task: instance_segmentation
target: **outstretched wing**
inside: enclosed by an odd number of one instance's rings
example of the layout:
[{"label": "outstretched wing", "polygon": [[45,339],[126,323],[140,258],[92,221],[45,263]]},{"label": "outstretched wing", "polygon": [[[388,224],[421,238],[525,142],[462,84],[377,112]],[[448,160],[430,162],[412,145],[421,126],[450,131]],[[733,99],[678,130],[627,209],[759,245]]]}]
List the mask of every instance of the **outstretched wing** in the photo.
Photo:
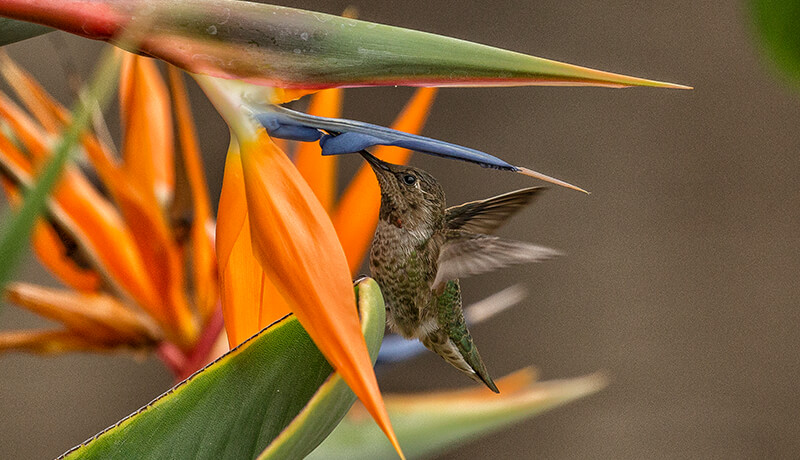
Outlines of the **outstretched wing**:
[{"label": "outstretched wing", "polygon": [[437,275],[433,283],[433,289],[448,281],[487,272],[511,265],[538,262],[561,255],[559,251],[530,243],[503,239],[493,236],[457,230],[450,230],[447,234],[446,242],[442,247],[439,254]]},{"label": "outstretched wing", "polygon": [[491,234],[508,220],[511,216],[530,203],[536,196],[546,189],[545,187],[532,187],[518,190],[483,200],[474,201],[451,207],[446,210],[446,224],[449,229],[466,231],[487,234]]}]

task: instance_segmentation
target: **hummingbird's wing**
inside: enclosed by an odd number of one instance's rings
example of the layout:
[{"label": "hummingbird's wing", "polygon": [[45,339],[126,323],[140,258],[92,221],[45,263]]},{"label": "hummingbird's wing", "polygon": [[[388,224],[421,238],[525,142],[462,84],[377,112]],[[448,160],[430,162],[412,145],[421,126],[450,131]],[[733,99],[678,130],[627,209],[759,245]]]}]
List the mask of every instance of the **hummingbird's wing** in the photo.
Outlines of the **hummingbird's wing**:
[{"label": "hummingbird's wing", "polygon": [[538,262],[561,255],[559,251],[530,243],[503,239],[493,236],[468,232],[461,230],[449,230],[439,253],[437,275],[432,285],[433,289],[448,281],[491,271],[514,264]]},{"label": "hummingbird's wing", "polygon": [[446,210],[446,227],[455,230],[463,230],[476,233],[491,234],[502,225],[513,215],[531,202],[536,196],[546,189],[545,187],[529,187],[482,200],[474,201],[451,207]]}]

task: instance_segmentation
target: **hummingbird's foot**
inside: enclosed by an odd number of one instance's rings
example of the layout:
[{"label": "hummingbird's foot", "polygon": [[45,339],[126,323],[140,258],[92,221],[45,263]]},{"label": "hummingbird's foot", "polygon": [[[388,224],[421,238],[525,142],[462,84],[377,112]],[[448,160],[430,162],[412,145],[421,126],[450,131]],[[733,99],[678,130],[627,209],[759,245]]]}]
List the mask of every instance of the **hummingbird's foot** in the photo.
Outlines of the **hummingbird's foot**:
[{"label": "hummingbird's foot", "polygon": [[368,276],[363,274],[359,274],[353,281],[353,286],[357,285],[364,280],[369,278]]}]

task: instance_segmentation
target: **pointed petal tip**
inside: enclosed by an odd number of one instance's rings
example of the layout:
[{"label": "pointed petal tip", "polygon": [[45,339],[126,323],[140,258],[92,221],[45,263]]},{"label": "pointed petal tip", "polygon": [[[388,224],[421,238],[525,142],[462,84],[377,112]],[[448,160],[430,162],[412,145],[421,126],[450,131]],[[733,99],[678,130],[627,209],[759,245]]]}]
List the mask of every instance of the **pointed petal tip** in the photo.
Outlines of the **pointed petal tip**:
[{"label": "pointed petal tip", "polygon": [[601,370],[589,374],[572,378],[549,381],[544,383],[559,387],[564,395],[568,400],[575,399],[592,394],[596,393],[603,389],[609,385],[610,379],[608,372]]},{"label": "pointed petal tip", "polygon": [[398,455],[401,460],[406,460],[406,457],[403,452],[395,435],[390,440]]},{"label": "pointed petal tip", "polygon": [[692,86],[679,84],[665,83],[663,86],[664,88],[673,89],[689,90],[693,90],[695,88]]},{"label": "pointed petal tip", "polygon": [[695,88],[687,85],[665,82],[655,81],[649,81],[648,80],[649,84],[645,86],[648,86],[661,88],[668,89],[692,90]]},{"label": "pointed petal tip", "polygon": [[[693,89],[692,87],[685,85],[649,79],[604,71],[592,68],[560,63],[554,61],[555,65],[560,67],[562,71],[566,71],[565,76],[576,78],[579,85],[582,80],[585,84],[620,88],[633,87],[649,87],[669,89]],[[570,80],[568,77],[566,81],[568,85]]]},{"label": "pointed petal tip", "polygon": [[566,395],[571,393],[570,399],[575,399],[597,393],[609,385],[610,381],[609,375],[604,369],[591,374],[562,381],[564,383]]},{"label": "pointed petal tip", "polygon": [[584,193],[590,195],[591,193],[581,188],[566,182],[524,167],[516,167],[518,173],[554,184]]},{"label": "pointed petal tip", "polygon": [[673,89],[690,90],[695,89],[691,86],[667,82],[631,77],[624,77],[626,78],[623,83],[619,86],[620,88],[635,87],[649,87],[667,89]]},{"label": "pointed petal tip", "polygon": [[493,294],[465,308],[464,312],[466,319],[469,324],[477,324],[490,318],[506,310],[522,301],[527,295],[527,289],[521,284],[515,284]]}]

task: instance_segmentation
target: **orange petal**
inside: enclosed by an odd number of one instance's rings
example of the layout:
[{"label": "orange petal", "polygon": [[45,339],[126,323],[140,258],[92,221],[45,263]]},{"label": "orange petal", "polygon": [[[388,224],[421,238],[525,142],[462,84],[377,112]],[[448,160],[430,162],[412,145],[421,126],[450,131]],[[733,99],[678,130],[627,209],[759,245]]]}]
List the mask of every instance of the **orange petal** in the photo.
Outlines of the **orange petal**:
[{"label": "orange petal", "polygon": [[[338,156],[322,156],[319,144],[315,142],[303,142],[298,145],[294,159],[294,163],[301,174],[306,180],[314,193],[326,211],[330,213],[332,209],[336,192],[336,179]],[[327,89],[313,95],[308,110],[308,114],[325,117],[336,118],[340,117],[343,91],[339,89]]]},{"label": "orange petal", "polygon": [[173,95],[173,101],[184,169],[188,178],[192,198],[191,255],[191,265],[193,272],[194,301],[203,318],[207,319],[216,307],[218,295],[216,258],[214,252],[214,242],[209,231],[213,223],[200,150],[189,103],[182,77],[181,71],[170,65],[168,71],[170,87]]},{"label": "orange petal", "polygon": [[33,169],[30,161],[20,149],[0,131],[0,168],[4,175],[8,175],[14,182],[19,182],[21,176],[31,176]]},{"label": "orange petal", "polygon": [[43,128],[51,134],[57,134],[63,127],[67,111],[44,90],[35,79],[17,65],[5,52],[0,52],[0,72],[21,100]]},{"label": "orange petal", "polygon": [[88,340],[71,331],[59,330],[54,330],[42,331],[36,330],[34,331],[13,331],[0,333],[0,352],[19,351],[31,352],[43,354],[47,354],[82,351],[100,351],[107,348]]},{"label": "orange petal", "polygon": [[161,210],[146,197],[147,192],[142,190],[139,185],[120,180],[110,191],[121,209],[132,234],[137,249],[145,268],[143,275],[149,278],[158,295],[146,309],[167,323],[171,332],[170,340],[176,341],[181,347],[190,347],[199,333],[199,329],[186,297],[182,259],[176,242]]},{"label": "orange petal", "polygon": [[44,159],[48,157],[49,148],[47,143],[48,135],[34,120],[15,103],[0,91],[0,118],[3,118],[14,134],[34,160],[34,164],[39,164]]},{"label": "orange petal", "polygon": [[[155,303],[157,298],[155,291],[146,273],[137,249],[128,229],[114,207],[73,167],[67,167],[54,191],[50,209],[53,218],[59,221],[76,241],[80,243],[88,256],[105,275],[107,281],[119,290],[127,293],[146,309]],[[33,181],[30,165],[18,150],[4,137],[0,134],[0,162],[5,170],[22,186],[29,186]],[[33,139],[34,144],[40,144],[44,148],[41,139]]]},{"label": "orange petal", "polygon": [[[370,167],[364,164],[357,173],[342,196],[332,216],[332,220],[346,255],[351,273],[355,274],[360,267],[374,234],[377,223],[380,204],[380,188]],[[419,88],[394,123],[391,128],[418,135],[424,125],[436,93],[436,88]],[[406,164],[411,154],[409,150],[392,147],[378,147],[373,154],[386,161],[397,164]]]},{"label": "orange petal", "polygon": [[537,372],[531,367],[525,367],[494,381],[500,390],[500,396],[485,387],[471,386],[463,389],[428,392],[423,394],[395,395],[391,396],[392,403],[400,405],[406,403],[429,402],[446,402],[450,400],[473,400],[477,405],[483,401],[510,397],[525,390],[537,380]]},{"label": "orange petal", "polygon": [[79,242],[84,245],[89,257],[108,274],[109,280],[136,299],[138,303],[147,309],[147,304],[152,304],[157,295],[150,281],[133,239],[128,228],[115,208],[93,188],[81,174],[72,167],[64,171],[64,178],[56,188],[51,212]]},{"label": "orange petal", "polygon": [[144,316],[135,313],[122,305],[113,297],[102,294],[84,294],[21,283],[12,283],[7,288],[6,296],[9,300],[37,314],[61,323],[69,330],[93,342],[111,345],[125,344],[135,346],[155,343],[160,335],[157,328]]},{"label": "orange petal", "polygon": [[68,168],[54,195],[54,205],[50,207],[54,215],[83,247],[89,257],[106,276],[107,280],[121,292],[129,294],[135,302],[164,326],[169,335],[169,339],[186,346],[196,335],[197,328],[182,292],[182,274],[174,273],[180,269],[180,262],[174,248],[163,242],[169,240],[168,231],[148,206],[142,202],[136,186],[127,182],[118,174],[111,191],[125,212],[126,219],[136,226],[130,228],[111,204],[104,198],[74,168]]},{"label": "orange petal", "polygon": [[317,89],[282,88],[275,87],[269,102],[273,104],[282,104],[296,100],[307,95],[312,94],[318,91]]},{"label": "orange petal", "polygon": [[285,139],[276,138],[272,139],[274,144],[282,151],[289,155],[293,157],[293,152],[292,148],[299,144],[296,142],[290,142]]},{"label": "orange petal", "polygon": [[289,306],[275,286],[267,278],[260,264],[254,256],[252,244],[241,160],[237,146],[233,143],[227,155],[222,190],[219,203],[216,244],[219,256],[220,278],[220,293],[229,345],[233,348],[256,333],[263,327],[291,312]]},{"label": "orange petal", "polygon": [[76,290],[83,292],[97,291],[101,286],[102,281],[99,274],[92,270],[83,268],[77,264],[70,256],[69,252],[64,243],[52,226],[40,221],[35,225],[32,237],[32,246],[37,256],[44,266],[50,270],[56,277],[68,286]]},{"label": "orange petal", "polygon": [[326,358],[365,405],[397,450],[401,452],[384,406],[360,326],[347,261],[330,220],[308,185],[288,158],[270,140],[263,129],[259,129],[256,139],[239,137],[247,203],[254,249],[257,257],[268,276],[284,294],[297,318]]},{"label": "orange petal", "polygon": [[[130,253],[128,265],[140,271],[133,278],[126,275],[118,276],[117,280],[134,298],[140,305],[166,326],[175,325],[176,321],[170,319],[163,302],[164,295],[154,295],[156,291],[167,292],[174,276],[167,258],[158,254],[163,251],[174,255],[175,251],[159,205],[150,190],[141,190],[139,185],[130,181],[120,166],[116,164],[113,157],[103,144],[94,137],[86,136],[82,141],[88,157],[103,184],[109,191],[132,227],[122,224],[126,229],[125,234],[126,252]],[[156,283],[161,285],[160,290],[155,287]],[[148,266],[148,272],[140,268]],[[122,221],[122,217],[114,217]],[[162,247],[158,242],[164,242]],[[132,248],[126,247],[132,243]]]},{"label": "orange petal", "polygon": [[[165,245],[153,243],[153,236],[161,236],[161,241],[168,241],[168,231],[150,231],[158,226],[158,210],[154,199],[147,200],[147,193],[138,193],[135,187],[114,167],[98,142],[92,136],[85,136],[83,144],[94,153],[93,160],[110,190],[123,191],[118,198],[129,222],[135,223],[140,230],[131,234],[112,205],[96,191],[76,168],[68,166],[54,192],[55,216],[84,246],[90,257],[105,273],[112,284],[131,295],[139,304],[161,322],[178,330],[178,342],[187,343],[197,334],[181,285],[172,281],[176,279],[182,280],[182,268],[172,251],[165,251],[173,257],[162,257]],[[48,136],[35,122],[8,98],[0,93],[0,116],[5,117],[9,125],[37,163],[49,155]],[[144,268],[154,271],[166,260],[173,262],[168,269],[158,271],[152,277],[160,283],[157,290]],[[144,265],[136,247],[131,244],[131,235],[140,244],[138,249],[147,248],[151,252],[143,251],[144,256],[150,256]],[[140,78],[130,80],[132,94],[136,94],[135,87]],[[169,136],[169,153],[172,148],[171,130]],[[30,184],[32,180],[29,173],[24,183]],[[163,298],[167,299],[168,307],[161,306]],[[167,297],[156,292],[168,292]],[[159,80],[166,93],[164,82]],[[150,61],[153,70],[158,71]],[[150,188],[150,195],[155,196]]]},{"label": "orange petal", "polygon": [[134,181],[144,190],[152,191],[160,203],[168,203],[171,199],[174,186],[174,162],[172,121],[169,96],[166,85],[161,77],[155,60],[125,52],[121,71],[120,96],[121,117],[124,127],[124,138],[123,153],[125,168],[130,180]]},{"label": "orange petal", "polygon": [[[40,261],[57,277],[66,284],[77,290],[86,291],[96,290],[99,286],[101,280],[95,272],[81,268],[71,259],[63,242],[52,226],[47,224],[43,221],[39,221],[35,226],[32,235],[32,245]],[[21,178],[30,177],[31,167],[29,162],[12,142],[0,134],[0,167],[4,172],[2,184],[8,198],[15,205],[22,201],[18,187]]]},{"label": "orange petal", "polygon": [[[124,276],[120,281],[140,305],[162,324],[169,339],[184,348],[191,346],[200,332],[186,295],[184,280],[184,266],[180,251],[162,207],[154,191],[153,181],[141,179],[130,167],[143,164],[126,162],[124,169],[118,166],[106,148],[96,138],[87,136],[83,140],[87,155],[122,212],[134,243],[134,249],[141,261],[135,266],[148,268],[139,270],[136,277]],[[134,127],[149,129],[142,112],[149,109],[142,87],[149,88],[153,79],[166,95],[166,87],[161,79],[153,62],[144,60],[146,71],[138,71],[133,67],[140,67],[139,60],[126,59],[128,68],[122,86],[121,96],[123,105],[130,109],[124,113],[129,118],[126,128],[126,146],[136,145],[127,142],[128,137],[145,138],[149,136],[133,131]],[[170,163],[168,168],[165,161],[173,161],[171,117],[169,122],[169,146],[161,160],[159,152],[151,151],[150,165],[169,169],[174,180],[174,164]],[[142,148],[163,148],[165,134],[155,138],[163,138],[160,142],[151,142]],[[160,98],[159,107],[164,103],[169,104],[169,98]],[[165,130],[162,125],[156,132]],[[173,184],[169,187],[171,196]],[[150,289],[142,289],[146,285]]]},{"label": "orange petal", "polygon": [[[101,280],[99,275],[94,271],[80,267],[70,256],[64,242],[50,223],[40,219],[35,225],[32,234],[32,246],[37,256],[44,266],[60,280],[74,289],[85,292],[94,291],[100,288]],[[16,207],[21,204],[22,198],[17,186],[5,177],[1,177],[0,182],[11,204]]]}]

